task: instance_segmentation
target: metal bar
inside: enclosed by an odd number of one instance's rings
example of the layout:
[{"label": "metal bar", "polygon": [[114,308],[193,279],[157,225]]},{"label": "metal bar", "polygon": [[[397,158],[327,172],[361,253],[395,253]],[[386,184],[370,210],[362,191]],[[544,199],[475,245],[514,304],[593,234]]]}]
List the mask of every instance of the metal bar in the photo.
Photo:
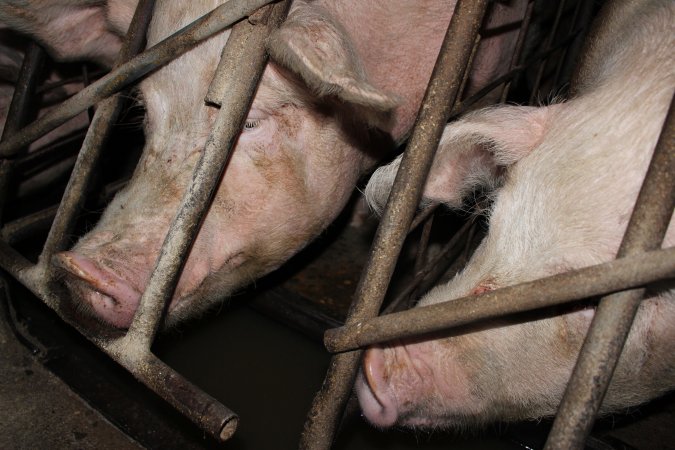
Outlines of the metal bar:
[{"label": "metal bar", "polygon": [[[552,43],[557,31],[565,4],[565,0],[560,0],[560,1],[552,27],[550,32],[546,39],[544,46],[544,51],[550,50]],[[544,59],[539,65],[528,103],[531,105],[535,105],[536,96],[538,95],[540,86],[547,60]]]},{"label": "metal bar", "polygon": [[[66,248],[78,213],[83,205],[86,193],[93,177],[93,170],[100,157],[104,144],[116,122],[123,105],[123,98],[121,94],[116,94],[102,102],[95,112],[61,201],[51,228],[38,261],[47,271],[50,260],[53,254]],[[146,31],[152,17],[155,0],[142,0],[138,4],[122,47],[115,63],[115,67],[119,67],[143,49],[145,42]],[[47,277],[46,282],[52,277]]]},{"label": "metal bar", "polygon": [[468,232],[473,223],[469,221],[462,226],[462,227],[445,246],[443,250],[423,267],[416,271],[414,279],[399,293],[397,297],[390,302],[383,311],[383,315],[397,310],[408,309],[407,306],[412,302],[415,295],[419,292],[425,290],[423,286],[427,284],[427,280],[440,277],[446,269],[446,264],[443,264],[444,261],[450,261],[455,258],[461,250],[461,244],[465,242]]},{"label": "metal bar", "polygon": [[125,338],[139,347],[148,350],[157,331],[165,306],[171,298],[184,263],[214,194],[231,151],[239,134],[267,60],[265,45],[266,38],[271,30],[279,25],[286,16],[290,2],[286,0],[267,8],[273,8],[268,21],[259,23],[255,39],[251,39],[250,45],[241,51],[240,57],[246,59],[246,64],[239,64],[236,74],[225,74],[231,77],[229,95],[224,98],[213,129],[194,171],[192,181],[185,194],[176,216],[165,239],[157,261],[133,321]]},{"label": "metal bar", "polygon": [[231,82],[230,75],[236,71],[241,62],[241,56],[247,52],[250,46],[258,46],[261,38],[257,24],[266,22],[269,18],[270,10],[266,8],[261,8],[249,17],[248,20],[242,21],[233,26],[227,41],[223,49],[219,63],[212,81],[209,87],[205,100],[207,103],[220,106],[224,98],[233,87]]},{"label": "metal bar", "polygon": [[0,239],[10,244],[17,242],[32,234],[37,230],[46,230],[53,221],[58,207],[54,206],[36,212],[7,223],[0,229]]},{"label": "metal bar", "polygon": [[[519,32],[509,68],[511,70],[520,65],[523,54],[523,50],[525,41],[531,20],[534,7],[534,0],[530,0],[527,7]],[[511,86],[516,80],[514,75],[514,78],[506,82],[503,86],[499,102],[504,103],[508,96]]]},{"label": "metal bar", "polygon": [[[223,441],[231,437],[237,426],[238,418],[232,411],[185,379],[149,352],[139,352],[134,348],[127,348],[125,340],[105,340],[98,336],[93,335],[79,323],[70,317],[61,315],[62,319],[75,328],[84,336],[100,348],[132,374],[138,380],[161,397],[206,432],[216,439]],[[44,286],[41,274],[34,271],[35,266],[3,241],[0,239],[0,268],[6,271],[45,303],[53,308],[60,304],[60,298]]]},{"label": "metal bar", "polygon": [[[6,119],[0,140],[0,145],[16,133],[29,119],[32,98],[40,75],[45,53],[37,44],[31,43],[27,48],[19,74],[18,81],[15,85],[13,96],[8,110]],[[0,156],[0,194],[0,222],[1,224],[10,183],[10,178],[14,169],[15,161]],[[27,144],[16,148],[12,156],[27,148]]]},{"label": "metal bar", "polygon": [[[601,299],[582,347],[580,355],[568,384],[545,447],[547,449],[566,449],[581,448],[594,423],[596,415],[604,398],[645,289],[639,289],[606,297]],[[660,247],[675,209],[675,97],[673,97],[648,170],[617,256],[621,258],[641,254]]]},{"label": "metal bar", "polygon": [[427,252],[431,231],[433,224],[434,215],[432,213],[426,220],[423,227],[419,241],[418,248],[414,265],[414,273],[417,274],[423,268],[426,258]]},{"label": "metal bar", "polygon": [[[347,319],[348,325],[377,315],[380,308],[399,253],[419,202],[421,192],[443,130],[458,93],[459,87],[486,9],[487,0],[458,0],[450,23],[415,125],[373,244],[367,265],[357,288],[356,294]],[[307,419],[300,444],[300,448],[325,449],[330,447],[355,378],[362,351],[354,351],[333,357],[321,390],[315,398]]]},{"label": "metal bar", "polygon": [[231,0],[193,22],[151,48],[140,54],[71,97],[42,117],[13,135],[4,142],[0,143],[0,157],[6,157],[77,115],[89,107],[128,86],[145,75],[180,55],[199,42],[224,29],[263,6],[275,0]]},{"label": "metal bar", "polygon": [[432,305],[422,306],[409,310],[352,323],[326,332],[324,342],[330,352],[342,352],[395,339],[414,337],[505,315],[553,306],[632,288],[664,279],[675,278],[675,248],[669,248],[613,261],[495,290],[478,295],[472,295]]}]

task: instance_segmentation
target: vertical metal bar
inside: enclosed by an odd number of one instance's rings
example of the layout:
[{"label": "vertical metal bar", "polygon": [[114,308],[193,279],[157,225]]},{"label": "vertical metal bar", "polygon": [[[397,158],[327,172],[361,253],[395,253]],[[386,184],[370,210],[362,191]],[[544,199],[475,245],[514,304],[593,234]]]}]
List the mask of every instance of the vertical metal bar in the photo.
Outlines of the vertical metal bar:
[{"label": "vertical metal bar", "polygon": [[259,23],[256,40],[250,39],[250,44],[240,56],[246,58],[247,63],[238,65],[239,69],[229,84],[231,90],[228,96],[222,99],[222,106],[216,118],[215,124],[195,169],[191,183],[183,198],[181,205],[164,241],[161,251],[133,321],[125,338],[140,349],[149,350],[157,330],[165,307],[168,303],[175,289],[181,270],[217,187],[232,149],[239,134],[267,60],[265,41],[271,30],[279,25],[286,16],[289,4],[289,0],[285,0],[267,8],[273,8],[268,21]]},{"label": "vertical metal bar", "polygon": [[[124,98],[118,93],[102,102],[96,111],[89,127],[55,218],[40,256],[39,263],[46,270],[53,254],[66,248],[76,217],[84,202],[85,195],[90,184],[93,170],[100,156],[105,142],[118,118]],[[155,0],[142,0],[138,4],[128,32],[115,64],[118,68],[144,48],[146,31],[152,16]]]},{"label": "vertical metal bar", "polygon": [[[513,55],[510,63],[509,72],[522,63],[524,43],[528,32],[532,16],[534,5],[534,0],[530,0],[526,9],[526,11],[522,21]],[[511,85],[517,81],[518,75],[517,73],[511,80],[509,80],[504,84],[500,98],[500,103],[504,103],[508,97]]]},{"label": "vertical metal bar", "polygon": [[427,219],[424,224],[421,235],[419,241],[418,248],[414,265],[414,273],[417,274],[423,267],[426,258],[430,236],[433,223],[434,216],[432,213]]},{"label": "vertical metal bar", "polygon": [[[558,28],[565,4],[565,0],[560,0],[559,6],[550,32],[545,41],[543,52],[547,52],[551,47]],[[539,65],[529,100],[529,105],[534,105],[537,96],[539,92],[540,85],[548,58],[544,58]]]},{"label": "vertical metal bar", "polygon": [[[458,0],[449,26],[406,151],[404,155],[380,225],[376,234],[367,265],[360,281],[346,323],[350,323],[374,316],[378,313],[399,253],[420,199],[423,183],[427,175],[443,130],[457,96],[463,73],[471,54],[486,8],[487,0]],[[362,352],[360,350],[333,356],[323,386],[314,400],[301,438],[300,447],[310,449],[328,449],[332,443],[340,418],[354,381]]]},{"label": "vertical metal bar", "polygon": [[[15,87],[0,141],[5,141],[25,124],[28,119],[31,106],[31,101],[39,79],[44,60],[44,51],[35,42],[28,45]],[[12,158],[28,146],[21,146],[0,158],[0,222],[1,224],[11,177],[15,163]]]},{"label": "vertical metal bar", "polygon": [[[580,355],[565,392],[545,448],[549,450],[583,448],[583,444],[594,423],[595,418],[603,399],[645,290],[638,289],[612,295],[601,299],[581,350]],[[617,259],[660,248],[675,207],[675,96],[671,104],[644,182],[618,253]]]}]

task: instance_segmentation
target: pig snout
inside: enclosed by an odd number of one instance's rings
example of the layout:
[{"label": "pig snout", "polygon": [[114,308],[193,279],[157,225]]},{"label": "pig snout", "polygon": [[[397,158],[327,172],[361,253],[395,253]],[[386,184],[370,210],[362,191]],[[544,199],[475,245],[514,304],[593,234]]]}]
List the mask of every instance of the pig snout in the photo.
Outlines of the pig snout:
[{"label": "pig snout", "polygon": [[464,409],[472,409],[471,405],[479,403],[470,396],[466,374],[450,353],[449,349],[441,349],[438,341],[422,341],[411,343],[399,342],[389,347],[372,347],[366,350],[363,358],[361,370],[356,381],[356,391],[363,413],[372,424],[381,427],[389,427],[399,423],[423,427],[432,425],[434,418],[438,411],[443,410],[447,413],[447,403],[454,403]]},{"label": "pig snout", "polygon": [[131,283],[116,273],[110,268],[106,267],[83,255],[73,252],[63,252],[54,256],[54,264],[64,270],[66,274],[66,283],[72,292],[82,299],[81,304],[85,310],[90,310],[93,315],[118,328],[128,328],[139,305],[141,294]]}]

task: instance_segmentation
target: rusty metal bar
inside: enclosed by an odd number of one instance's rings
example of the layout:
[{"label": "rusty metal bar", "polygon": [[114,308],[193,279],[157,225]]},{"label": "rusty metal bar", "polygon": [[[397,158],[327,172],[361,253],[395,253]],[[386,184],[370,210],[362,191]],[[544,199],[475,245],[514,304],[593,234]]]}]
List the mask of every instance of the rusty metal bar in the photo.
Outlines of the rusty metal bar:
[{"label": "rusty metal bar", "polygon": [[330,352],[342,352],[395,339],[418,336],[505,315],[553,306],[645,285],[662,279],[675,278],[675,247],[619,259],[609,262],[495,290],[478,295],[472,295],[437,304],[418,307],[410,310],[355,322],[326,332],[324,342]]},{"label": "rusty metal bar", "polygon": [[230,91],[228,96],[222,99],[222,104],[210,136],[194,171],[192,181],[184,197],[174,220],[165,239],[157,261],[133,321],[125,338],[139,347],[148,350],[157,331],[165,306],[171,298],[184,263],[222,175],[226,162],[240,132],[267,60],[265,40],[271,30],[279,25],[286,16],[290,2],[285,0],[277,4],[266,7],[272,9],[268,20],[257,25],[256,38],[251,40],[250,46],[243,48],[239,56],[246,59],[247,64],[239,64],[236,74],[224,74],[232,78],[229,83]]},{"label": "rusty metal bar", "polygon": [[[601,299],[582,347],[580,355],[567,387],[545,447],[547,449],[566,449],[581,448],[594,423],[596,415],[603,400],[641,300],[644,294],[644,288],[612,295]],[[673,97],[646,176],[618,253],[617,258],[639,255],[660,247],[675,209],[675,97]]]},{"label": "rusty metal bar", "polygon": [[230,0],[170,36],[85,88],[42,117],[13,135],[4,142],[0,143],[0,157],[6,157],[77,115],[89,107],[128,86],[145,75],[180,55],[199,42],[224,29],[263,6],[275,0]]},{"label": "rusty metal bar", "polygon": [[[0,140],[0,145],[16,133],[29,119],[32,97],[37,85],[44,60],[45,53],[37,44],[31,43],[27,48],[14,91]],[[2,219],[11,176],[15,165],[15,161],[1,157],[0,162],[0,224]],[[11,156],[14,156],[22,150],[27,148],[27,144],[16,148]]]},{"label": "rusty metal bar", "polygon": [[[198,426],[216,439],[223,441],[229,438],[236,429],[238,418],[232,411],[185,379],[149,352],[140,353],[134,348],[128,348],[123,340],[106,340],[92,334],[79,323],[66,316],[60,316],[67,322],[126,369],[138,380],[161,397]],[[42,276],[34,271],[34,265],[2,240],[0,240],[0,268],[6,271],[45,303],[53,308],[60,304],[60,298],[42,284]]]},{"label": "rusty metal bar", "polygon": [[[444,127],[457,96],[461,81],[486,9],[487,0],[458,0],[449,26],[406,151],[404,155],[380,225],[376,234],[367,265],[360,281],[346,323],[351,324],[377,315],[380,308],[399,253],[419,202],[423,185],[430,167]],[[330,447],[355,378],[362,351],[354,351],[333,357],[321,390],[315,398],[307,419],[300,444],[301,449],[326,449]]]},{"label": "rusty metal bar", "polygon": [[[123,103],[123,98],[120,94],[116,94],[101,103],[94,114],[57,212],[39,259],[39,263],[47,269],[51,258],[53,254],[66,248],[76,217],[84,202],[85,195],[92,179],[92,172],[101,155],[103,147],[122,109]],[[152,17],[155,0],[142,0],[138,4],[133,18],[119,54],[115,63],[115,67],[119,67],[143,49],[145,42],[146,31]]]}]

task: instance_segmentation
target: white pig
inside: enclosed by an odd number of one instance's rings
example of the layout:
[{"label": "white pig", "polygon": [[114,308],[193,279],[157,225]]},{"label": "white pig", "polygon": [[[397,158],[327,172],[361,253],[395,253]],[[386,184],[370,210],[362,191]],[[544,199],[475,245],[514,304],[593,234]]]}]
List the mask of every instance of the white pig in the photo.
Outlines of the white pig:
[{"label": "white pig", "polygon": [[[476,186],[496,187],[487,236],[464,270],[445,285],[436,287],[420,300],[419,305],[433,304],[614,259],[675,89],[675,3],[670,0],[608,1],[587,44],[574,85],[574,95],[568,101],[543,107],[503,106],[479,110],[446,127],[423,196],[456,207]],[[462,427],[500,420],[534,419],[555,414],[595,309],[591,307],[576,307],[563,315],[499,320],[444,333],[427,340],[410,340],[367,349],[356,389],[365,417],[378,426]],[[675,388],[675,290],[662,287],[642,303],[602,407],[602,414],[644,402]],[[375,172],[365,194],[378,206],[386,200],[399,161]],[[671,223],[663,247],[675,245],[675,226]]]},{"label": "white pig", "polygon": [[[325,228],[342,209],[360,176],[409,133],[455,5],[453,0],[296,1],[286,23],[268,40],[272,62],[267,66],[244,127],[215,198],[186,263],[168,311],[168,324],[198,313],[244,285],[278,267]],[[57,263],[67,270],[72,295],[106,323],[122,328],[129,326],[169,226],[211,128],[217,110],[203,102],[229,29],[202,43],[140,82],[140,93],[147,112],[145,125],[146,147],[131,183],[110,204],[97,225],[70,251],[57,255]],[[74,21],[86,14],[96,24],[94,28],[112,42],[127,29],[136,2],[132,0],[86,1],[62,0],[57,3],[77,12]],[[150,47],[222,2],[215,0],[184,1],[158,0],[147,38]],[[476,58],[476,69],[470,83],[474,91],[507,65],[517,32],[512,30],[504,35],[487,37]],[[42,2],[10,2],[14,10],[0,7],[0,19],[19,24],[49,46],[52,36],[61,33],[55,20],[40,22],[48,33],[34,33],[16,11]],[[517,0],[508,5],[495,2],[490,22],[494,27],[519,19],[526,1]],[[55,54],[76,57],[66,43],[57,47]],[[77,42],[81,56],[90,55],[91,47]],[[95,58],[104,63],[111,59],[108,48]],[[113,33],[101,31],[100,18],[104,17]],[[68,15],[60,20],[72,27]]]}]

